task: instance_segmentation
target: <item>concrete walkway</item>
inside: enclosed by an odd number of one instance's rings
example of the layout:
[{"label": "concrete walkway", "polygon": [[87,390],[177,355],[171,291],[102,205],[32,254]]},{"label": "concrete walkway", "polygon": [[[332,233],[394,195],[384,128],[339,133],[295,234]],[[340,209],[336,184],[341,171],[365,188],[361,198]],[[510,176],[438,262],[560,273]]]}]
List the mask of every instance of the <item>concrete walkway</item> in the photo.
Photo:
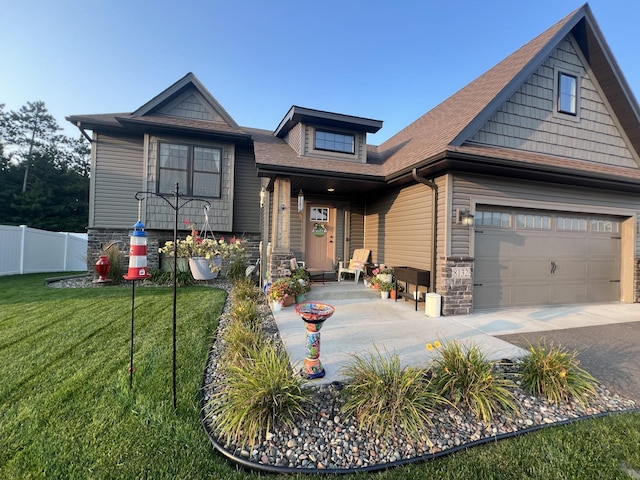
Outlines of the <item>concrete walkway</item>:
[{"label": "concrete walkway", "polygon": [[[522,335],[537,332],[637,322],[640,318],[640,304],[611,303],[589,305],[512,309],[482,312],[463,316],[431,317],[425,316],[425,303],[419,303],[417,312],[412,301],[381,299],[376,292],[350,282],[332,282],[325,285],[314,284],[306,300],[327,303],[335,307],[335,313],[324,325],[321,331],[321,360],[327,375],[313,383],[327,383],[342,379],[341,368],[352,359],[354,353],[362,354],[377,349],[381,352],[397,352],[403,365],[426,366],[434,355],[425,348],[427,343],[455,339],[479,345],[490,359],[497,360],[505,358],[514,359],[523,355],[526,344]],[[296,369],[300,368],[306,354],[304,325],[292,306],[274,313],[281,337]]]}]

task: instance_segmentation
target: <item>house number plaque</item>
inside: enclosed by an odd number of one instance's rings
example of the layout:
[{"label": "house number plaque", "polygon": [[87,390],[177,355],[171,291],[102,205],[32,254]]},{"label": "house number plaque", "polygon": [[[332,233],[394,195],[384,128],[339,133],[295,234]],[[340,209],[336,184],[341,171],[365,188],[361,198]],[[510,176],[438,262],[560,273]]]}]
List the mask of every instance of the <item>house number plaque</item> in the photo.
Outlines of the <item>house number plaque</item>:
[{"label": "house number plaque", "polygon": [[471,278],[471,267],[452,267],[452,278],[465,279]]}]

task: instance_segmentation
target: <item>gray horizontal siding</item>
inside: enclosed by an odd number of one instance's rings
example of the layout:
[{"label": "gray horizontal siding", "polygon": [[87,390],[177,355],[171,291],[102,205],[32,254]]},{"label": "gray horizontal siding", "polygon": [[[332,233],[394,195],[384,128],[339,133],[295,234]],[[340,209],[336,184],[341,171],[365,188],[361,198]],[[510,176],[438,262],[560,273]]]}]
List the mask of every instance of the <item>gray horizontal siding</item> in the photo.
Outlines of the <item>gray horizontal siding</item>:
[{"label": "gray horizontal siding", "polygon": [[[619,128],[617,122],[609,111],[600,89],[582,63],[582,59],[569,39],[565,39],[549,58],[495,114],[487,124],[472,138],[471,142],[548,154],[613,165],[639,168]],[[580,114],[578,119],[554,113],[555,105],[555,70],[579,73],[581,79],[580,96]]]},{"label": "gray horizontal siding", "polygon": [[260,211],[259,202],[261,185],[256,168],[252,149],[237,147],[235,154],[234,188],[233,229],[234,232],[260,232]]},{"label": "gray horizontal siding", "polygon": [[143,137],[113,137],[108,135],[98,134],[95,145],[96,165],[93,173],[95,184],[95,190],[92,194],[93,198],[93,223],[90,227],[99,228],[129,228],[138,220],[138,203],[134,196],[136,192],[141,190],[143,185]]}]

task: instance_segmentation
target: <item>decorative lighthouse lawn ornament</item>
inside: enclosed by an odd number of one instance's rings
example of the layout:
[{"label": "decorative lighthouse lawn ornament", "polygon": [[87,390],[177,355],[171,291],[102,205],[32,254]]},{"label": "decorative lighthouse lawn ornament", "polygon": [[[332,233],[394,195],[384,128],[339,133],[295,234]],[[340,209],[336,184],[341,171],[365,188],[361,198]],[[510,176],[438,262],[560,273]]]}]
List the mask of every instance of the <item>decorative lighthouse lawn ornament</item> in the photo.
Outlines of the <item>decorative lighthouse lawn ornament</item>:
[{"label": "decorative lighthouse lawn ornament", "polygon": [[147,266],[147,236],[144,230],[145,226],[139,219],[133,226],[133,230],[130,235],[130,241],[129,262],[128,273],[123,278],[126,280],[138,280],[145,279],[149,277]]},{"label": "decorative lighthouse lawn ornament", "polygon": [[131,323],[130,365],[129,370],[130,390],[132,387],[132,382],[134,369],[133,365],[134,347],[134,324],[135,302],[135,280],[143,280],[149,277],[147,266],[147,237],[144,228],[144,224],[140,221],[141,201],[138,201],[138,221],[133,225],[133,230],[130,234],[129,266],[127,275],[123,276],[124,279],[132,281]]}]

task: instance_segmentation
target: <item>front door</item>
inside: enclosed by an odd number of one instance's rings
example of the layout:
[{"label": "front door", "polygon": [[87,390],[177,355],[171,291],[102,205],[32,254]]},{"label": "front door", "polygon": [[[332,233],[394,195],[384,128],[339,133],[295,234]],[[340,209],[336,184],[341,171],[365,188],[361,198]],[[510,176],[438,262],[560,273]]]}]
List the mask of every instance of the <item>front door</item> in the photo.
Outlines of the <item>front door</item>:
[{"label": "front door", "polygon": [[332,271],[334,267],[335,249],[334,234],[335,236],[335,225],[336,209],[325,205],[307,203],[305,234],[305,260],[308,267],[325,271]]}]

